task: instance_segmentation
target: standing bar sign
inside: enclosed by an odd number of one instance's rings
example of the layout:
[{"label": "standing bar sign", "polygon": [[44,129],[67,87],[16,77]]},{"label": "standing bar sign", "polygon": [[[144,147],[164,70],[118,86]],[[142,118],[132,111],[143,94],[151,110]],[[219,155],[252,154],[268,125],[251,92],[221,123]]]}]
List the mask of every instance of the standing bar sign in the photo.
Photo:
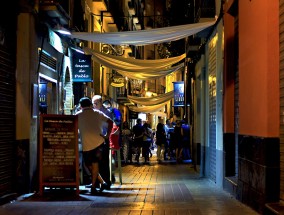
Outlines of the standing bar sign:
[{"label": "standing bar sign", "polygon": [[40,195],[42,195],[45,187],[76,187],[76,192],[79,196],[79,169],[78,146],[78,129],[77,116],[73,115],[54,115],[42,114],[40,120],[40,145],[39,149],[40,161],[39,175]]}]

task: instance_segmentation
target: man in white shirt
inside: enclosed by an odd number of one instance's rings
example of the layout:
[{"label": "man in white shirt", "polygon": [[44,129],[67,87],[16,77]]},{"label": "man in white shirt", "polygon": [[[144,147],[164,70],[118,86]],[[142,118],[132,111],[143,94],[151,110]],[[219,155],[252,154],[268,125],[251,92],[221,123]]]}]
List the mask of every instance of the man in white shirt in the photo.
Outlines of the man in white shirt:
[{"label": "man in white shirt", "polygon": [[[109,138],[107,138],[106,137],[105,142],[103,149],[103,157],[101,161],[99,163],[100,173],[101,175],[105,180],[108,185],[109,186],[105,189],[109,190],[112,184],[112,182],[110,179],[109,157]],[[92,99],[93,107],[95,109],[101,111],[105,114],[112,119],[112,113],[110,113],[103,105],[102,95],[94,95]],[[104,129],[104,133],[108,132],[107,131],[108,126],[105,122]]]},{"label": "man in white shirt", "polygon": [[[96,189],[96,180],[98,179],[101,185],[100,187],[100,191],[106,190],[107,185],[99,173],[99,162],[102,158],[103,147],[105,138],[108,138],[112,128],[112,120],[103,113],[103,112],[93,109],[91,99],[87,97],[82,97],[79,102],[82,109],[75,114],[78,115],[78,126],[81,139],[82,142],[83,158],[86,165],[89,168],[92,175],[92,181],[91,194],[97,194],[98,192]],[[106,122],[108,125],[108,129],[106,135],[103,130]]]}]

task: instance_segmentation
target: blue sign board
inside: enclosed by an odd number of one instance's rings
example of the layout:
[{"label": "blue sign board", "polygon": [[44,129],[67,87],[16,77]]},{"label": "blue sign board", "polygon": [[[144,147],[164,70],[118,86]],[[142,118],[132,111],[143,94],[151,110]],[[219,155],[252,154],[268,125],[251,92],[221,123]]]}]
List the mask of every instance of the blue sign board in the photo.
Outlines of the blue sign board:
[{"label": "blue sign board", "polygon": [[40,83],[39,86],[39,101],[41,105],[46,105],[47,103],[47,83]]},{"label": "blue sign board", "polygon": [[174,86],[174,106],[176,107],[180,107],[184,106],[184,82],[182,81],[178,82],[173,82]]},{"label": "blue sign board", "polygon": [[73,78],[73,82],[92,82],[91,67],[91,55],[87,55],[75,52],[74,51],[72,56],[73,68],[72,73]]}]

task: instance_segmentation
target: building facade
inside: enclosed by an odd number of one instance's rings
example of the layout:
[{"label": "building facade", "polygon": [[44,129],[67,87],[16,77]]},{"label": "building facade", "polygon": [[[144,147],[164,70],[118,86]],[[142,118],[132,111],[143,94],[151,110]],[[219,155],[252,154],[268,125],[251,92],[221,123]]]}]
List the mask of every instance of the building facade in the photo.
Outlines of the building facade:
[{"label": "building facade", "polygon": [[230,192],[237,199],[261,213],[266,213],[269,207],[267,203],[276,202],[282,199],[281,160],[281,72],[281,61],[279,55],[281,51],[281,18],[277,11],[282,11],[278,1],[264,1],[257,3],[253,1],[233,1],[226,1],[222,7],[222,12],[217,20],[216,25],[206,43],[205,51],[195,67],[195,93],[194,107],[195,111],[193,141],[195,151],[194,155],[200,165],[200,174],[209,178],[218,186]]}]

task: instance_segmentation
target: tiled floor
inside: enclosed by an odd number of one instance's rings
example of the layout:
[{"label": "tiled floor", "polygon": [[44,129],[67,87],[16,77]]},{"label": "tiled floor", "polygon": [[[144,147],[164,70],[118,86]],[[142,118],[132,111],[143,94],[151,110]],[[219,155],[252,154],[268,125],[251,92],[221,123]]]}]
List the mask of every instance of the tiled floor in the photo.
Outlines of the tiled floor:
[{"label": "tiled floor", "polygon": [[38,197],[37,194],[0,206],[0,214],[11,215],[61,215],[94,214],[99,215],[103,214],[110,215],[161,215],[253,215],[258,215],[258,213],[236,200],[227,193],[217,187],[207,179],[199,177],[199,173],[195,171],[191,164],[177,164],[173,162],[166,162],[158,164],[154,155],[149,164],[129,165],[122,167],[122,174],[123,184],[116,183],[110,191],[104,191],[100,196],[93,196],[88,193],[89,190],[82,186],[80,187],[81,193],[79,197],[69,192],[55,191],[48,193],[42,197]]}]

